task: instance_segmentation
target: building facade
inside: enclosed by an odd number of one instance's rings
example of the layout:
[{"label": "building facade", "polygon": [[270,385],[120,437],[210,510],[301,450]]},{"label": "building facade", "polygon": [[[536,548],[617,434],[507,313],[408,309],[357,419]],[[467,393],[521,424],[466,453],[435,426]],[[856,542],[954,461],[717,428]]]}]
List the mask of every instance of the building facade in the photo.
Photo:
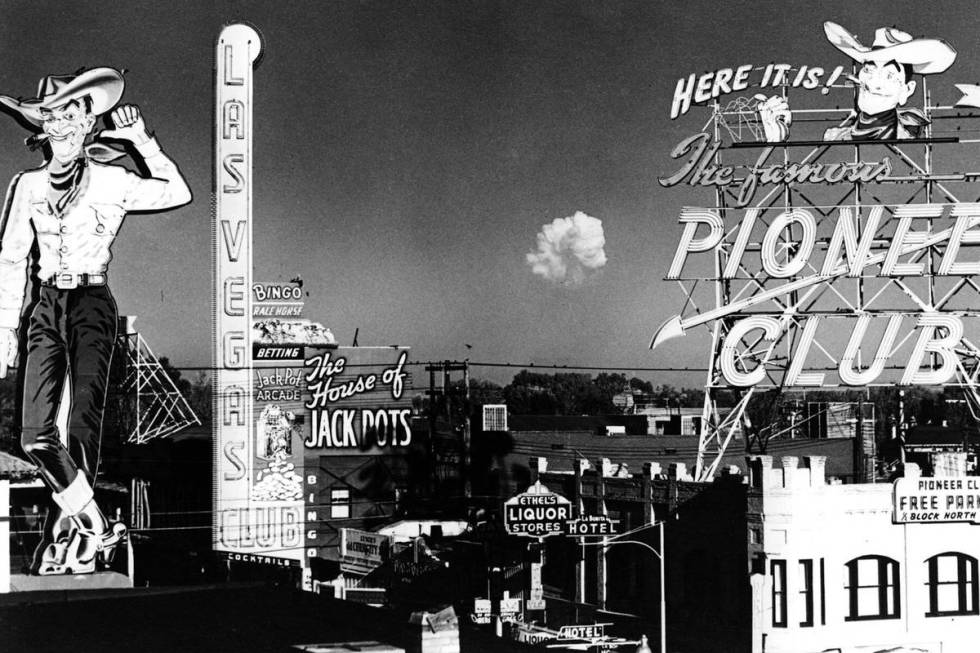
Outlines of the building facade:
[{"label": "building facade", "polygon": [[[730,466],[711,483],[693,483],[684,465],[648,463],[641,474],[624,474],[608,460],[577,460],[572,471],[549,471],[546,458],[531,459],[532,478],[572,500],[580,515],[600,514],[619,521],[618,532],[628,535],[605,538],[548,538],[544,581],[566,601],[593,609],[593,614],[629,615],[651,638],[660,631],[658,603],[661,578],[656,553],[646,554],[638,543],[657,549],[657,528],[664,528],[666,619],[668,649],[694,652],[795,653],[914,651],[957,653],[976,650],[975,637],[980,630],[978,559],[980,552],[980,526],[970,522],[940,522],[950,512],[940,510],[930,523],[897,523],[894,484],[843,484],[826,476],[826,459],[821,456],[782,456],[776,466],[771,455],[746,458],[746,475]],[[959,484],[961,500],[980,516],[980,477],[928,478],[918,501],[931,502],[931,488]],[[918,467],[909,464],[904,482],[917,483]]]},{"label": "building facade", "polygon": [[[980,625],[978,605],[978,557],[980,553],[980,527],[970,522],[895,523],[894,486],[890,484],[827,485],[821,459],[806,459],[802,468],[794,457],[785,457],[777,467],[768,456],[751,459],[748,522],[751,561],[753,653],[782,653],[915,650],[948,653],[975,651]],[[915,476],[915,466],[908,465],[907,476]]]}]

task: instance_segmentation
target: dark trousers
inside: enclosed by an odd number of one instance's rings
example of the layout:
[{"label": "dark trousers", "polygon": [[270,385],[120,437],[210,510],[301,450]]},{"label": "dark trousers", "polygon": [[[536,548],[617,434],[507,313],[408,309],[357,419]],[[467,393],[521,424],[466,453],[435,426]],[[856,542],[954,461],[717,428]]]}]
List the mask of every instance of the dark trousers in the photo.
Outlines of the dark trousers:
[{"label": "dark trousers", "polygon": [[[42,286],[28,325],[22,417],[22,445],[26,453],[38,466],[45,481],[54,492],[62,492],[81,471],[93,483],[97,468],[108,377],[118,322],[115,300],[106,286],[82,287],[66,290]],[[68,426],[68,448],[62,445],[56,422],[66,377],[70,378],[72,402]]]}]

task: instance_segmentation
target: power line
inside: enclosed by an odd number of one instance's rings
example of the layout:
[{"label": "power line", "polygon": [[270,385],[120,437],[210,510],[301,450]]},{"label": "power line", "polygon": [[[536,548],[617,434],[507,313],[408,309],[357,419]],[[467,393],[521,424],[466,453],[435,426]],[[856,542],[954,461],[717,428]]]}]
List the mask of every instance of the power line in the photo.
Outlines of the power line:
[{"label": "power line", "polygon": [[[631,366],[563,364],[535,363],[483,362],[465,361],[469,366],[474,367],[518,368],[527,369],[551,369],[574,370],[647,372],[708,372],[708,367],[639,367]],[[447,362],[451,364],[460,364],[464,361],[447,359],[430,361],[406,361],[405,366],[417,366],[440,365]],[[170,366],[174,369],[181,371],[192,371],[215,372],[221,369],[227,369],[213,366]],[[379,368],[383,366],[376,363],[359,365],[347,364],[346,368],[363,367],[372,367]],[[275,366],[269,367],[254,367],[251,371],[260,371],[264,369],[273,370]],[[280,361],[279,367],[302,367],[287,365],[290,361]]]}]

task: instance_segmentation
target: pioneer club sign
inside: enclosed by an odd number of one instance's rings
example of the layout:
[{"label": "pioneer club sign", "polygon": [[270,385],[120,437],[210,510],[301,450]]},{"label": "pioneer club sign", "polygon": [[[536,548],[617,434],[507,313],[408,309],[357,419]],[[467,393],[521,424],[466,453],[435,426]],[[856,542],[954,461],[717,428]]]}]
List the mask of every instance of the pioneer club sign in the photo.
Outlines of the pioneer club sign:
[{"label": "pioneer club sign", "polygon": [[[838,207],[834,227],[823,237],[819,237],[816,211],[801,207],[781,211],[762,220],[758,208],[740,212],[737,223],[725,222],[718,210],[686,207],[678,218],[684,226],[666,278],[683,279],[693,254],[724,248],[727,257],[718,280],[764,279],[769,283],[751,295],[685,319],[676,318],[663,325],[653,345],[720,318],[732,318],[720,349],[719,367],[725,379],[733,386],[745,387],[761,383],[767,374],[766,365],[745,366],[741,342],[752,339],[772,341],[780,339],[791,321],[801,326],[784,375],[784,386],[826,386],[827,373],[806,370],[807,361],[814,359],[814,339],[821,329],[845,330],[849,335],[836,355],[840,385],[861,386],[877,383],[901,340],[915,343],[906,349],[898,384],[947,384],[963,364],[959,356],[975,357],[976,350],[962,343],[971,313],[945,309],[918,298],[905,279],[932,276],[960,280],[980,273],[980,261],[971,247],[980,243],[980,203],[916,204],[865,207],[862,216],[849,206]],[[908,311],[839,310],[806,315],[805,301],[841,279],[877,279],[887,283],[896,280],[912,303]],[[745,314],[753,307],[780,300],[784,308],[781,314]],[[936,264],[927,270],[927,250],[935,255]],[[748,245],[753,240],[761,244],[749,254]],[[870,350],[862,365],[857,353]],[[869,331],[878,332],[878,342],[872,342]],[[848,325],[840,325],[841,317],[850,317]],[[760,270],[759,276],[745,273],[749,269]],[[738,235],[726,241],[726,233]]]},{"label": "pioneer club sign", "polygon": [[[980,173],[962,173],[962,161],[976,158],[976,141],[962,136],[975,128],[975,116],[960,113],[960,106],[980,106],[980,85],[951,84],[963,94],[954,107],[933,101],[932,83],[944,94],[942,75],[956,63],[957,51],[939,37],[915,36],[892,26],[874,31],[874,44],[829,20],[811,27],[823,61],[718,67],[677,77],[668,113],[673,121],[702,106],[711,114],[667,153],[660,185],[686,194],[673,255],[664,278],[680,286],[685,296],[682,312],[667,319],[653,335],[651,349],[695,331],[709,334],[706,391],[695,478],[708,481],[719,466],[726,447],[737,435],[754,392],[763,389],[939,385],[961,387],[974,407],[980,403],[980,206],[971,201],[980,195]],[[945,515],[911,496],[905,514]],[[720,393],[737,389],[735,405],[723,414],[717,410]],[[884,99],[875,89],[889,75],[896,91]]]}]

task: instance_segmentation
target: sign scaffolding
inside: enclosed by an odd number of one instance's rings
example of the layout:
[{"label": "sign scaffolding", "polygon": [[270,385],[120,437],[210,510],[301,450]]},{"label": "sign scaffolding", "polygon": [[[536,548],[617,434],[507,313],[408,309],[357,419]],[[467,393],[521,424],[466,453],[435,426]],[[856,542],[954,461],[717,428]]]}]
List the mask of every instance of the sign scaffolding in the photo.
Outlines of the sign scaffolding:
[{"label": "sign scaffolding", "polygon": [[[654,335],[650,347],[704,328],[711,340],[696,473],[698,481],[713,477],[731,440],[741,430],[748,430],[746,408],[758,390],[924,385],[960,387],[975,417],[980,409],[980,284],[980,204],[962,199],[980,197],[980,171],[958,172],[963,161],[976,160],[978,140],[964,140],[959,123],[976,120],[980,114],[933,102],[924,77],[920,80],[922,111],[894,110],[900,121],[915,113],[915,130],[899,127],[869,137],[853,124],[868,86],[860,80],[887,65],[856,62],[853,76],[828,68],[783,64],[718,71],[707,83],[693,77],[678,80],[672,119],[700,102],[711,110],[703,130],[681,141],[671,153],[673,170],[659,181],[664,186],[710,187],[715,193],[712,205],[682,208],[678,221],[684,226],[666,278],[678,284],[686,297],[682,312],[666,321]],[[791,89],[810,108],[817,93],[840,89],[857,96],[856,109],[788,108]],[[738,398],[730,412],[719,411],[719,397],[724,394]],[[755,95],[728,101],[721,97],[736,90]],[[916,102],[911,81],[901,103]],[[828,127],[822,135],[805,133],[819,126]]]}]

